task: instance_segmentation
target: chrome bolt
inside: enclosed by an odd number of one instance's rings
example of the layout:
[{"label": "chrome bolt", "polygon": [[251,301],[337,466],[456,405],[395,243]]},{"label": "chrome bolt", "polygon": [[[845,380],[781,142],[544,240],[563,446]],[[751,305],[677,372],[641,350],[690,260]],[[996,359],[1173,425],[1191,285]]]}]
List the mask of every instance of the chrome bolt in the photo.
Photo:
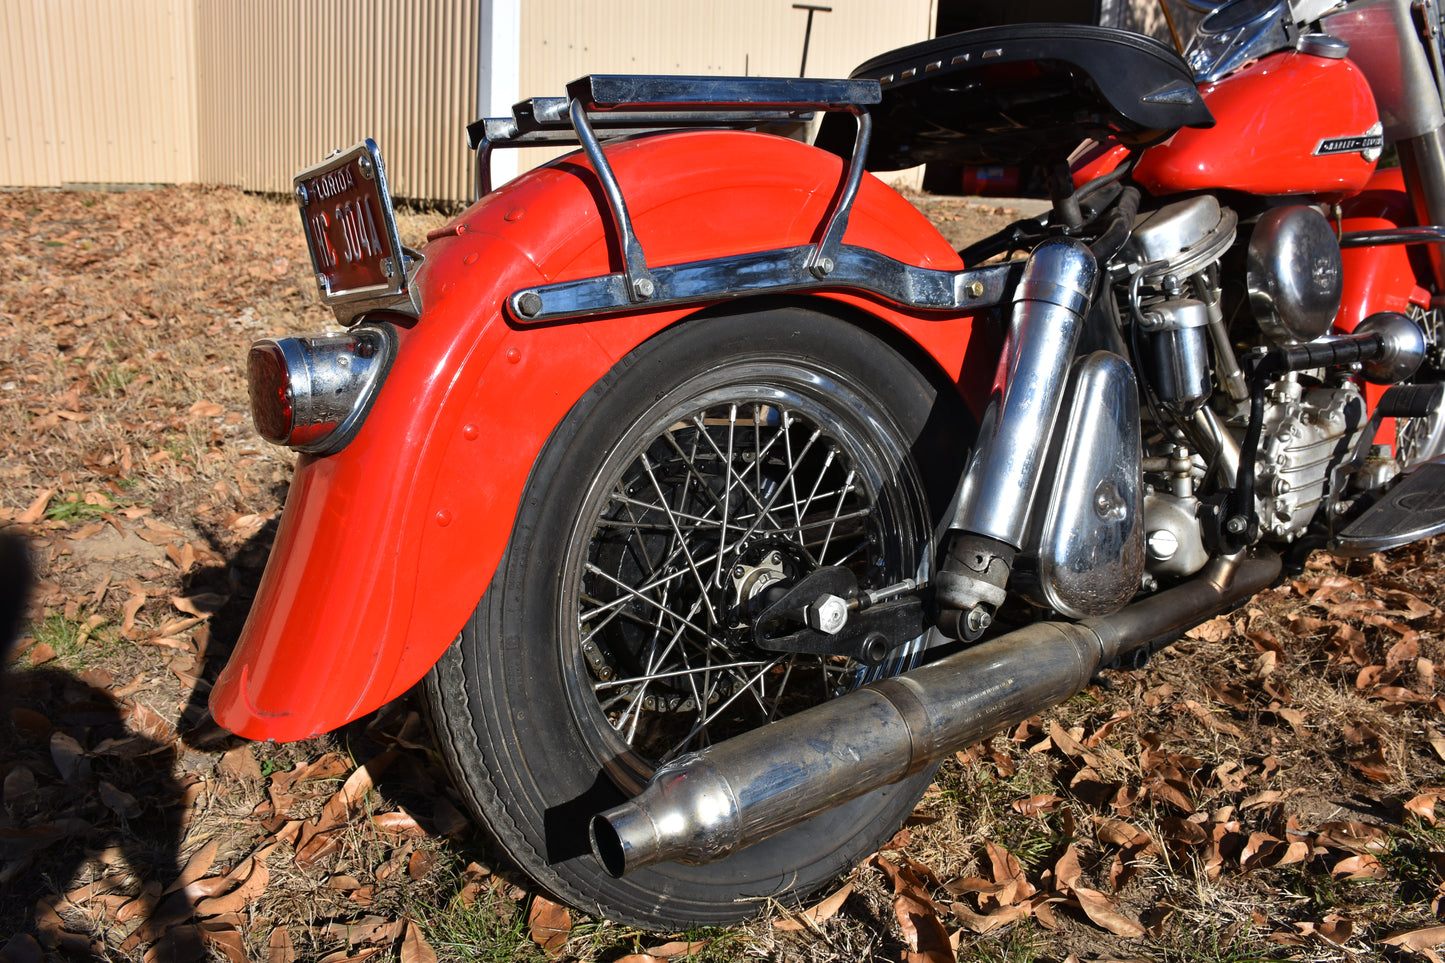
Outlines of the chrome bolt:
[{"label": "chrome bolt", "polygon": [[304,184],[297,184],[295,188],[295,194],[300,206],[305,207],[309,202],[309,195]]},{"label": "chrome bolt", "polygon": [[735,568],[733,573],[735,578],[741,578],[745,576],[747,570],[742,566],[740,565]]},{"label": "chrome bolt", "polygon": [[637,297],[644,299],[648,299],[654,296],[656,289],[655,283],[651,278],[643,277],[633,281],[633,290]]},{"label": "chrome bolt", "polygon": [[1168,560],[1175,555],[1179,547],[1179,539],[1173,532],[1166,529],[1159,529],[1149,533],[1147,537],[1147,545],[1149,553],[1156,560]]},{"label": "chrome bolt", "polygon": [[836,634],[843,628],[847,620],[847,605],[845,600],[835,595],[824,594],[806,607],[805,612],[806,623],[813,629],[829,634]]},{"label": "chrome bolt", "polygon": [[385,259],[382,263],[382,273],[387,278],[392,278],[395,273],[395,267],[392,259]]},{"label": "chrome bolt", "polygon": [[991,625],[992,617],[985,609],[976,606],[968,611],[965,620],[966,629],[971,634],[981,633]]},{"label": "chrome bolt", "polygon": [[370,158],[364,155],[358,159],[358,166],[363,176],[368,179],[372,179],[374,171]]},{"label": "chrome bolt", "polygon": [[515,303],[517,311],[522,315],[529,318],[534,317],[542,311],[543,305],[542,298],[536,292],[528,291],[518,296]]},{"label": "chrome bolt", "polygon": [[1248,527],[1248,521],[1242,516],[1235,515],[1226,521],[1225,528],[1228,533],[1234,535],[1244,534]]},{"label": "chrome bolt", "polygon": [[835,266],[833,259],[825,257],[819,260],[816,267],[817,273],[821,276],[825,276],[833,273]]},{"label": "chrome bolt", "polygon": [[985,291],[985,285],[980,281],[975,280],[967,283],[966,288],[966,293],[968,297],[974,298],[978,298],[982,297]]}]

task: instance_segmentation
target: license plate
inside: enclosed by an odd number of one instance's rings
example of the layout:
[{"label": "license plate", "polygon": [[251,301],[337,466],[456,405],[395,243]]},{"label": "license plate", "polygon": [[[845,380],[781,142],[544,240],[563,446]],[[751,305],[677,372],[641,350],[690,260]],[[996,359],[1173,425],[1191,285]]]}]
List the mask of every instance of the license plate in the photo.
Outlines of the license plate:
[{"label": "license plate", "polygon": [[388,297],[402,293],[406,286],[406,272],[383,164],[377,144],[369,138],[346,151],[333,154],[323,162],[301,172],[293,180],[318,285],[325,303]]}]

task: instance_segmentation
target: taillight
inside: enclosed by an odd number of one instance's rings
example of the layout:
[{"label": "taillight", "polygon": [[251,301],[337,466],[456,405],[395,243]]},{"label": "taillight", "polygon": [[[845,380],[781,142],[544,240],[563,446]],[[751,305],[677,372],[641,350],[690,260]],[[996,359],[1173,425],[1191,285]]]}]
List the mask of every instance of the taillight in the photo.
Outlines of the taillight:
[{"label": "taillight", "polygon": [[363,325],[341,334],[256,341],[248,354],[247,373],[253,421],[259,434],[270,442],[321,455],[340,450],[355,435],[374,399],[395,352],[395,336],[386,325]]}]

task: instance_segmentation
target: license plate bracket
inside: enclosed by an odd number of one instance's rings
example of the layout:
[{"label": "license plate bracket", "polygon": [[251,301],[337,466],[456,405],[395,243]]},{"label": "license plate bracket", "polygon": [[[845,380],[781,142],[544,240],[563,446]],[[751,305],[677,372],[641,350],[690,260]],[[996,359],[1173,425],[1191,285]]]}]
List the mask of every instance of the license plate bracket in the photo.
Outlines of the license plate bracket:
[{"label": "license plate bracket", "polygon": [[397,234],[395,215],[380,151],[375,141],[368,138],[345,151],[340,151],[296,175],[293,182],[313,266],[323,301],[341,317],[358,301],[390,302],[407,293],[407,260]]}]

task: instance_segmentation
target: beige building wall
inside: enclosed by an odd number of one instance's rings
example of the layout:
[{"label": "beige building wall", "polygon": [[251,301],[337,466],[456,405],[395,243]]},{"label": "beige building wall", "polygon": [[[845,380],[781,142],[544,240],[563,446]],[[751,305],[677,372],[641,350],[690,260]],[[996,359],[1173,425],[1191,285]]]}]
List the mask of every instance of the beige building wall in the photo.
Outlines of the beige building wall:
[{"label": "beige building wall", "polygon": [[0,127],[4,140],[0,156],[0,184],[53,186],[82,183],[176,183],[196,180],[194,0],[0,0],[0,47],[6,58],[0,69]]},{"label": "beige building wall", "polygon": [[[590,73],[635,73],[799,77],[808,12],[792,8],[792,0],[730,0],[721,3],[698,0],[613,0],[591,3],[568,0],[533,0],[522,5],[520,88],[523,96],[560,96],[567,82]],[[937,0],[825,0],[833,11],[814,13],[808,47],[806,76],[817,78],[848,76],[858,65],[880,52],[933,37]],[[519,152],[522,170],[561,152],[530,147]],[[901,171],[902,180],[914,182],[917,176]]]},{"label": "beige building wall", "polygon": [[381,146],[394,194],[403,197],[456,200],[471,196],[470,157],[465,141],[464,126],[475,118],[477,2],[464,0],[203,0],[198,11],[199,174],[201,181],[236,185],[253,190],[290,192],[293,173],[320,160],[333,148],[346,148],[370,135]]},{"label": "beige building wall", "polygon": [[[369,135],[381,145],[397,196],[453,201],[470,199],[473,183],[463,127],[483,113],[504,113],[513,98],[562,94],[566,82],[593,72],[798,76],[808,15],[787,0],[0,0],[0,186],[209,182],[288,193],[293,172]],[[833,10],[814,14],[807,63],[808,77],[847,76],[857,64],[881,52],[932,36],[939,0],[826,0]],[[558,152],[527,149],[517,157],[498,152],[498,174],[535,165]],[[1124,0],[1132,8],[1151,0]]]}]

